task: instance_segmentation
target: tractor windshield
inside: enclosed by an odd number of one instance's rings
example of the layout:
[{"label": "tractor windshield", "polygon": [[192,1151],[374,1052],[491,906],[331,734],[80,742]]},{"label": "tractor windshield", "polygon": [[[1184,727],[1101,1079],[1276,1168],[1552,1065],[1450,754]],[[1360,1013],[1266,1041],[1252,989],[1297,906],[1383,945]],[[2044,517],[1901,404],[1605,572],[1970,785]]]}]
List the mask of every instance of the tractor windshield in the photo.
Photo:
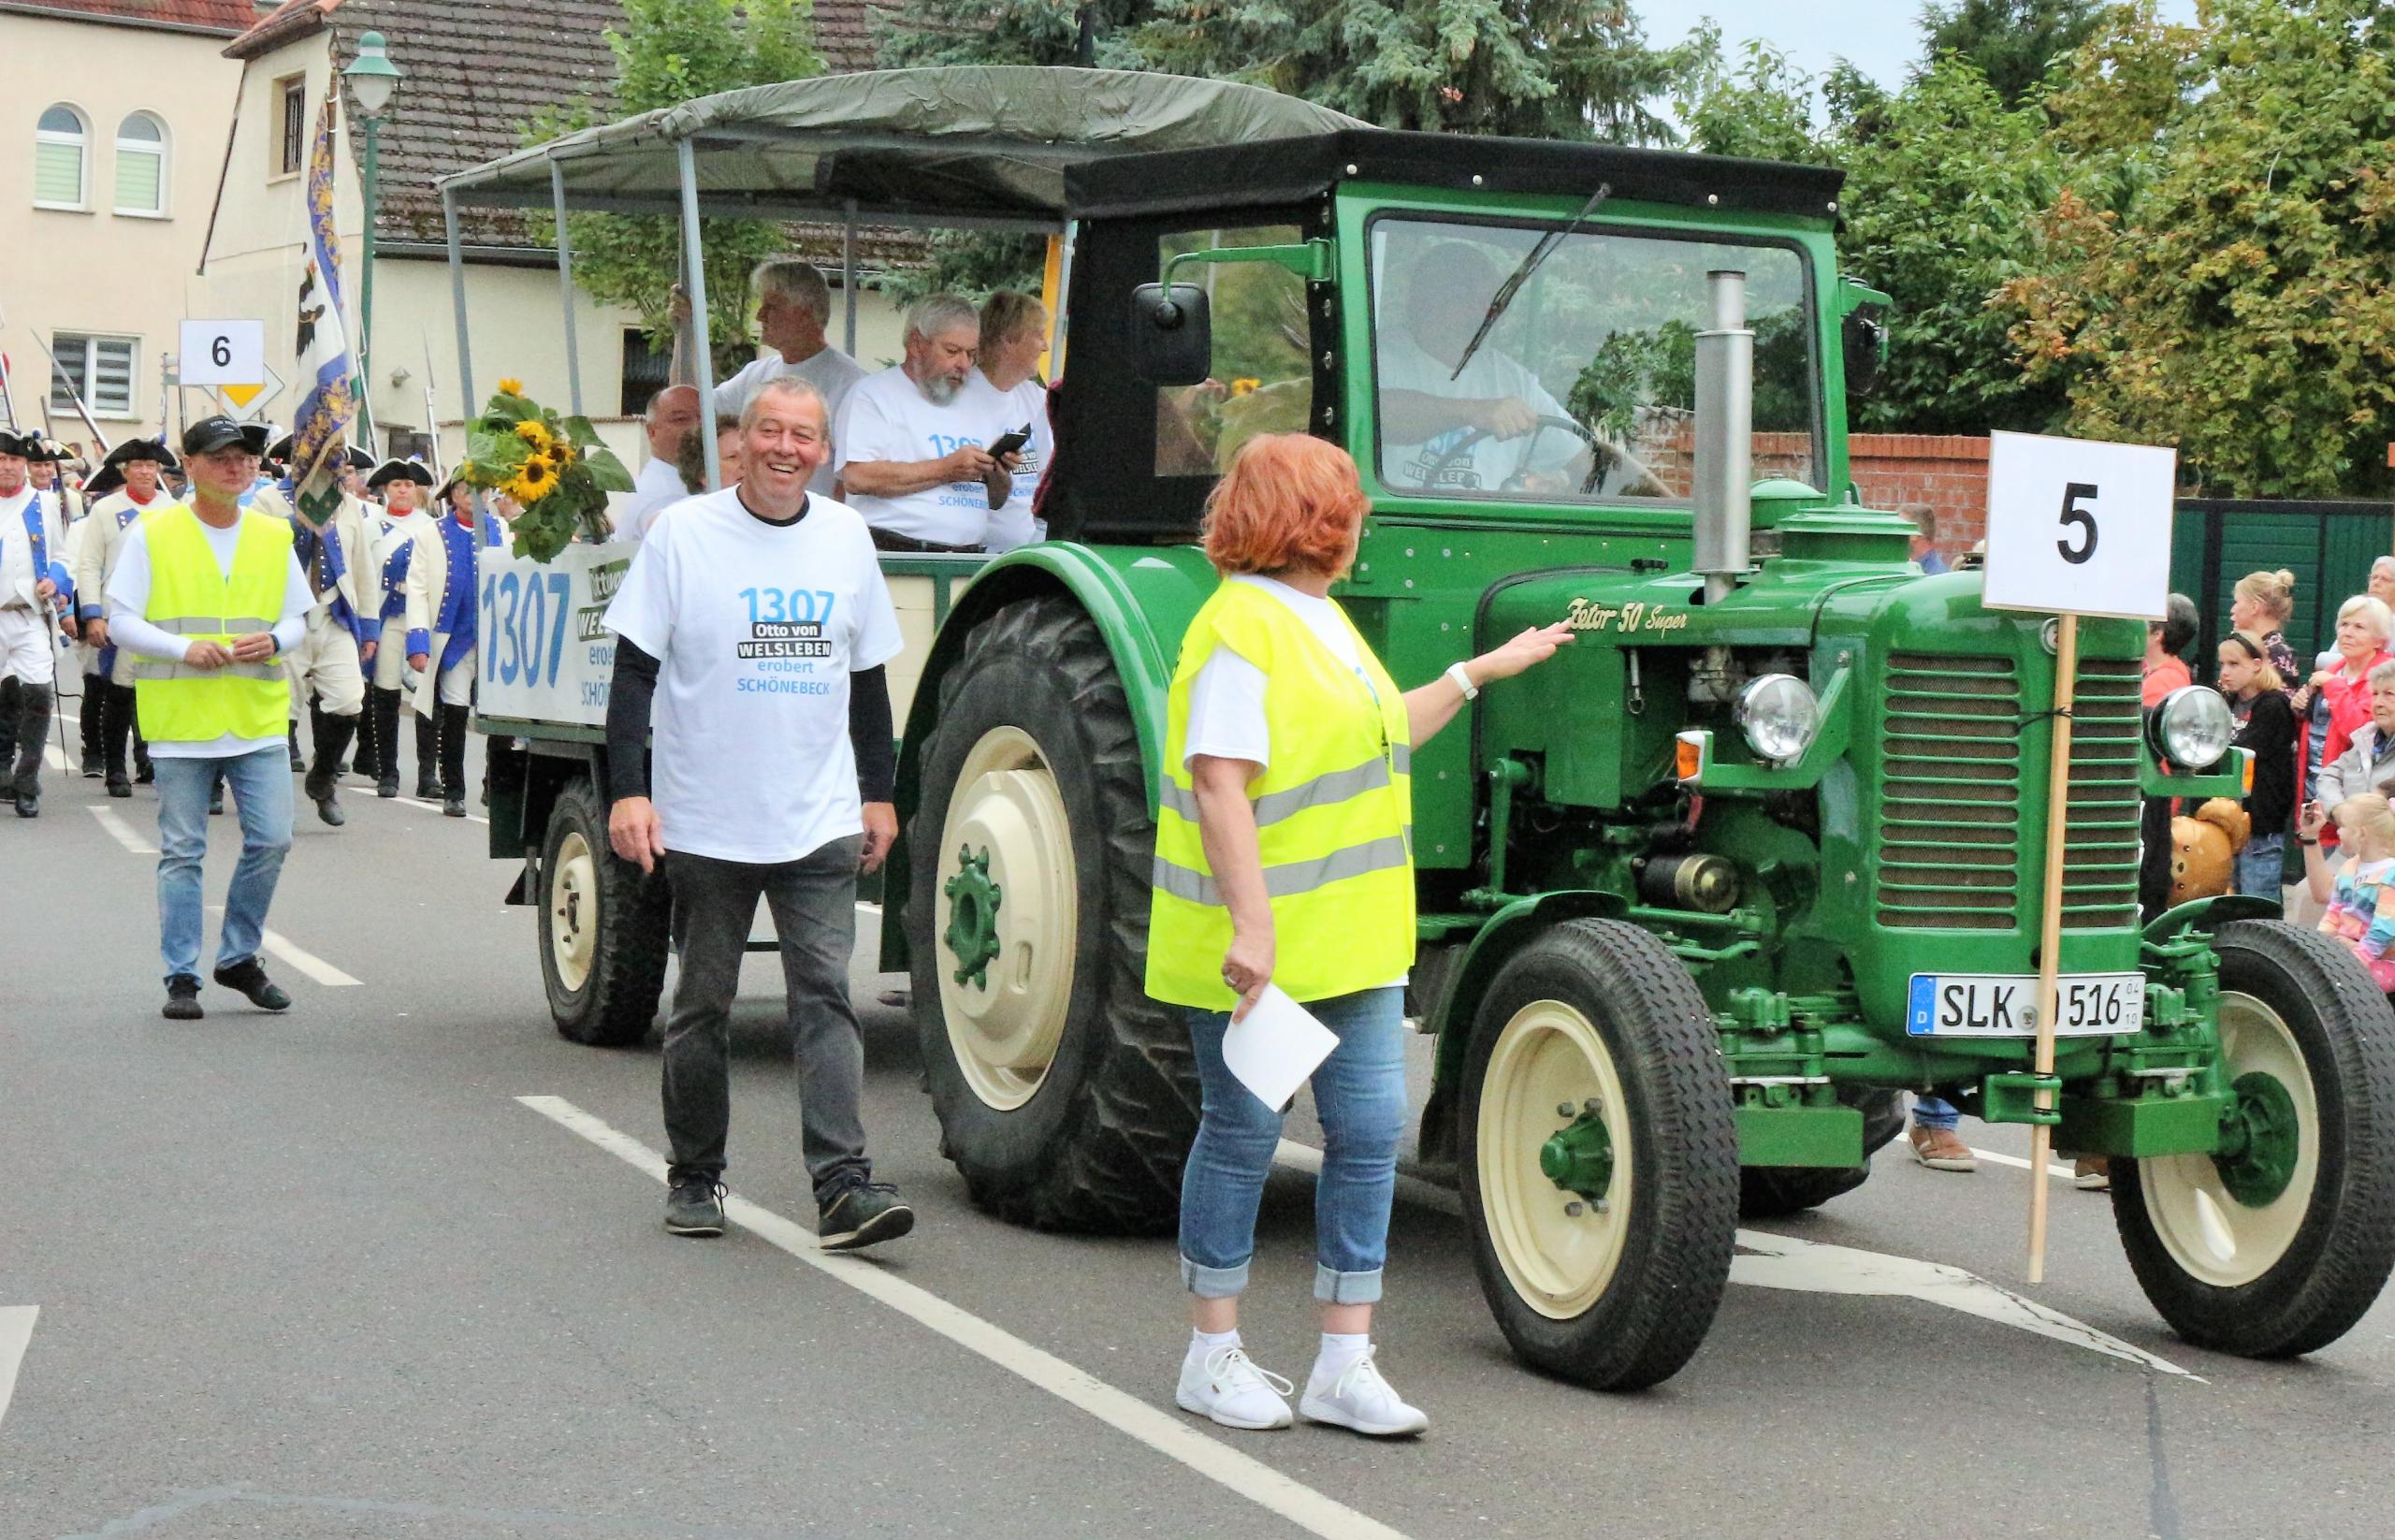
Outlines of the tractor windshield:
[{"label": "tractor windshield", "polygon": [[1706,318],[1706,273],[1730,268],[1747,273],[1749,325],[1754,331],[1753,458],[1756,476],[1788,476],[1819,486],[1813,327],[1803,255],[1794,246],[1739,244],[1586,226],[1563,238],[1513,296],[1477,350],[1465,354],[1502,286],[1541,240],[1565,224],[1465,222],[1387,215],[1372,224],[1370,240],[1380,479],[1391,491],[1520,501],[1685,501],[1690,493],[1693,438],[1694,340]]}]

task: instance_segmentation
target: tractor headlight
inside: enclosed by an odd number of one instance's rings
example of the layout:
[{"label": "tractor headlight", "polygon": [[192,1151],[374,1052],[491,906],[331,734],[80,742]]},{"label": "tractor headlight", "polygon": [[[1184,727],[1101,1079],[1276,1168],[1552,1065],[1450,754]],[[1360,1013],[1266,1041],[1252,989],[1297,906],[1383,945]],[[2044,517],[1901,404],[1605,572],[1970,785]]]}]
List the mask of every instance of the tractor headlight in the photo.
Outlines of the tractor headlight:
[{"label": "tractor headlight", "polygon": [[2209,770],[2226,756],[2234,741],[2236,723],[2225,698],[2209,687],[2189,685],[2172,691],[2153,713],[2150,739],[2156,752],[2179,767],[2199,772]]},{"label": "tractor headlight", "polygon": [[1781,673],[1757,676],[1740,691],[1733,715],[1752,751],[1762,760],[1780,764],[1799,758],[1814,739],[1821,727],[1821,709],[1813,691],[1804,681]]}]

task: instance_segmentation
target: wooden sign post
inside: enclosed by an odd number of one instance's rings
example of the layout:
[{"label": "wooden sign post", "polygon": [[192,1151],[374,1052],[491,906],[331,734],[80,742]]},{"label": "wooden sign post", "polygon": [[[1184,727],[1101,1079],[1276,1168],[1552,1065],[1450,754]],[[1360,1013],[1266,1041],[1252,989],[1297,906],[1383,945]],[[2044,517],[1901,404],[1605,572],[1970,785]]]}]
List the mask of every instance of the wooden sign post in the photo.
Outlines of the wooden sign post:
[{"label": "wooden sign post", "polygon": [[[2063,899],[2068,853],[2068,782],[2081,615],[2161,620],[2166,613],[2175,474],[2174,450],[1999,432],[1992,435],[1983,603],[1988,607],[2049,612],[2057,616],[2032,1065],[2039,1077],[2054,1075],[2061,979]],[[2034,1285],[2044,1279],[2052,1126],[2041,1121],[2032,1126],[2027,1279]],[[2036,1106],[2053,1111],[2052,1092],[2039,1091]]]}]

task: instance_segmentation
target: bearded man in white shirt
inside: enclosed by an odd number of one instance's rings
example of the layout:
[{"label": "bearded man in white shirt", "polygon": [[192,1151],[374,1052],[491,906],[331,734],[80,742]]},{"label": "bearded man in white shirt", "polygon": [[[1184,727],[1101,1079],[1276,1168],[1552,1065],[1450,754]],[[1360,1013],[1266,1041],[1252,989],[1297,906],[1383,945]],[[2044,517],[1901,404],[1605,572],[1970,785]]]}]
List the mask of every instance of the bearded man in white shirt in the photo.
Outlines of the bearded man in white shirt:
[{"label": "bearded man in white shirt", "polygon": [[970,303],[952,294],[936,294],[917,302],[907,314],[904,361],[858,384],[837,416],[833,441],[844,499],[864,517],[878,549],[900,552],[978,552],[987,548],[993,514],[1004,510],[1012,493],[1012,473],[1023,464],[1018,453],[994,457],[988,448],[1015,425],[1003,422],[1007,403],[991,389],[967,390],[980,345],[980,314]]}]

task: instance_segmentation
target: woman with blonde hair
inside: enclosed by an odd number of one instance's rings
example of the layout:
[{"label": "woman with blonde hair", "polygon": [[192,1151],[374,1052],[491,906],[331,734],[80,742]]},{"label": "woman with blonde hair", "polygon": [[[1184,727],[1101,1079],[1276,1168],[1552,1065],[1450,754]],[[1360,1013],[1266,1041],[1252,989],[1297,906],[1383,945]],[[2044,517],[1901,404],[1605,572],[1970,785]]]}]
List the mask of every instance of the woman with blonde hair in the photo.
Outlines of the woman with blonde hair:
[{"label": "woman with blonde hair", "polygon": [[1403,986],[1414,959],[1415,924],[1409,770],[1413,748],[1430,739],[1485,687],[1523,672],[1572,639],[1563,624],[1531,630],[1401,694],[1328,590],[1353,565],[1367,505],[1354,461],[1337,446],[1302,434],[1261,434],[1241,446],[1210,500],[1201,540],[1222,581],[1187,628],[1169,692],[1146,979],[1153,998],[1184,1008],[1202,1094],[1200,1125],[1183,1170],[1179,1246],[1193,1329],[1176,1386],[1176,1404],[1234,1429],[1289,1426],[1288,1384],[1246,1358],[1237,1326],[1238,1300],[1247,1282],[1260,1195],[1281,1136],[1283,1109],[1262,1102],[1225,1065],[1225,1035],[1274,984],[1337,1036],[1311,1082],[1326,1145],[1315,1195],[1321,1347],[1298,1408],[1310,1419],[1382,1436],[1419,1433],[1429,1419],[1392,1390],[1375,1366],[1369,1328],[1381,1287],[1397,1153],[1408,1110],[1403,1070]]},{"label": "woman with blonde hair", "polygon": [[2301,689],[2303,677],[2295,654],[2283,632],[2291,617],[2296,578],[2292,572],[2284,569],[2273,572],[2254,571],[2239,580],[2233,588],[2229,619],[2234,630],[2254,634],[2264,643],[2267,659],[2280,676],[2293,708],[2301,714],[2308,704],[2308,691]]}]

